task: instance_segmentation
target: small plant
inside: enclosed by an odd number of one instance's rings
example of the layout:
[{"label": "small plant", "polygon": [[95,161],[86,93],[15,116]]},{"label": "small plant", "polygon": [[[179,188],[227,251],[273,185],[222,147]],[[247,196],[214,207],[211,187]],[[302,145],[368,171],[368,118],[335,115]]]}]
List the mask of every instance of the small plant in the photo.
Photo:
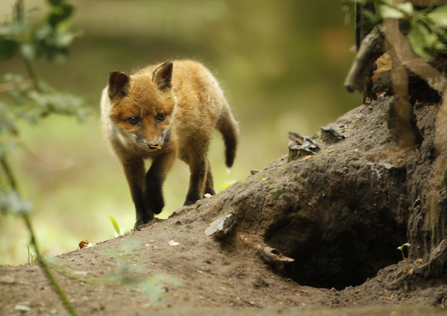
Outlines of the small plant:
[{"label": "small plant", "polygon": [[223,182],[220,186],[220,190],[223,190],[227,188],[238,181],[234,180],[231,180],[229,181],[228,181],[224,183]]},{"label": "small plant", "polygon": [[115,230],[115,237],[118,237],[123,235],[125,231],[125,229],[124,228],[120,228],[117,222],[114,218],[115,217],[109,216],[110,219]]},{"label": "small plant", "polygon": [[35,261],[36,253],[34,253],[30,251],[30,247],[31,243],[29,242],[23,244],[27,247],[28,257],[28,263],[31,263]]},{"label": "small plant", "polygon": [[412,245],[409,243],[404,243],[404,244],[396,248],[401,251],[404,263],[404,273],[408,273],[407,265],[406,264],[406,260],[404,252],[404,247],[407,246],[405,247],[409,247]]},{"label": "small plant", "polygon": [[408,29],[408,39],[413,52],[425,61],[434,62],[438,54],[445,54],[447,50],[447,31],[445,27],[447,26],[447,5],[435,7],[431,5],[422,10],[416,10],[411,2],[400,3],[392,0],[344,0],[344,9],[347,13],[346,17],[348,21],[355,11],[355,4],[374,3],[376,12],[364,9],[360,11],[368,18],[368,22],[363,22],[360,26],[366,29],[371,29],[377,25],[383,24],[384,19],[389,18],[400,19],[402,27]]}]

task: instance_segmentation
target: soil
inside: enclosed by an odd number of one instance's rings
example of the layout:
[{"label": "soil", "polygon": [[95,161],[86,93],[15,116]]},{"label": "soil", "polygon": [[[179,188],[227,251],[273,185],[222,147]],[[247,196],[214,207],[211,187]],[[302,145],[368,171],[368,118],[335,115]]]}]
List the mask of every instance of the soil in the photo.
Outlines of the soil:
[{"label": "soil", "polygon": [[[51,259],[54,273],[80,315],[208,315],[212,313],[223,315],[405,315],[444,315],[444,301],[447,296],[447,288],[442,261],[440,272],[422,273],[432,268],[433,248],[422,249],[412,227],[422,211],[424,187],[433,159],[434,122],[437,110],[436,105],[415,106],[417,125],[424,139],[418,148],[410,151],[395,150],[387,144],[386,110],[391,98],[383,98],[350,111],[331,126],[346,138],[337,142],[320,133],[314,137],[321,150],[311,155],[299,157],[289,162],[286,155],[253,175],[210,198],[203,199],[194,205],[178,209],[169,219],[156,221],[138,231]],[[57,315],[66,311],[38,263],[0,267],[0,315]],[[208,237],[205,232],[212,222],[227,215],[233,220],[227,232]],[[410,240],[413,244],[405,262],[396,247]]]}]

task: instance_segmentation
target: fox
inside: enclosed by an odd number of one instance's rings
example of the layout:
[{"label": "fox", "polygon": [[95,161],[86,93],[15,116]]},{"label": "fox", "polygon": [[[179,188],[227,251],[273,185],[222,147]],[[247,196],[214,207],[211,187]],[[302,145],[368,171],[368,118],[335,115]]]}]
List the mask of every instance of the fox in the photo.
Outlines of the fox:
[{"label": "fox", "polygon": [[[122,165],[136,211],[136,222],[134,227],[135,231],[153,220],[155,215],[160,213],[164,206],[162,187],[168,173],[177,157],[189,165],[190,173],[189,187],[184,205],[192,205],[206,194],[214,195],[215,193],[208,153],[214,130],[219,131],[223,138],[225,149],[225,163],[228,169],[232,167],[235,159],[239,134],[238,123],[234,118],[231,109],[217,80],[207,68],[199,62],[191,60],[175,60],[145,67],[132,74],[117,70],[110,72],[107,85],[101,93],[101,120],[103,132],[114,153]],[[152,160],[151,164],[146,172],[145,160]]]}]

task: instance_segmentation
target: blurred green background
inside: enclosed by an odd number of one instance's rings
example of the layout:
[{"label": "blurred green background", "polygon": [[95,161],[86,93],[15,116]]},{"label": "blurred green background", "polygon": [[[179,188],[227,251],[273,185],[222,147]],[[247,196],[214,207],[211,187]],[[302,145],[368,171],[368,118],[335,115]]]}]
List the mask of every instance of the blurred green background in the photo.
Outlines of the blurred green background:
[{"label": "blurred green background", "polygon": [[[73,26],[83,31],[83,36],[75,41],[71,48],[70,57],[65,63],[37,63],[38,76],[57,88],[82,97],[92,113],[84,124],[79,124],[75,118],[53,116],[36,125],[23,124],[22,138],[34,154],[18,150],[11,157],[24,196],[33,200],[36,208],[33,223],[42,248],[46,253],[58,254],[76,249],[82,239],[94,243],[114,237],[114,230],[108,216],[113,216],[127,232],[132,228],[135,220],[134,208],[120,164],[110,151],[102,136],[99,121],[99,102],[101,90],[106,86],[109,72],[116,69],[130,72],[151,63],[183,58],[198,60],[208,66],[217,77],[240,125],[240,144],[235,164],[230,174],[226,174],[223,156],[223,143],[217,134],[210,150],[210,157],[217,191],[230,182],[246,178],[252,169],[260,169],[287,153],[287,131],[295,131],[303,135],[310,135],[361,103],[361,95],[347,93],[342,84],[355,54],[348,51],[354,43],[353,26],[345,26],[341,1],[323,0],[304,1],[278,0],[73,0],[76,10]],[[0,264],[14,264],[27,262],[27,250],[24,244],[30,239],[21,219],[10,216],[0,216]],[[177,161],[164,186],[166,205],[160,217],[166,217],[183,204],[187,189],[190,171],[184,163]],[[17,58],[0,63],[0,75],[7,73],[26,73],[23,61]],[[13,0],[0,0],[0,22],[5,20],[11,11]],[[43,0],[27,0],[27,8],[37,7],[36,16],[45,14],[46,6]]]}]

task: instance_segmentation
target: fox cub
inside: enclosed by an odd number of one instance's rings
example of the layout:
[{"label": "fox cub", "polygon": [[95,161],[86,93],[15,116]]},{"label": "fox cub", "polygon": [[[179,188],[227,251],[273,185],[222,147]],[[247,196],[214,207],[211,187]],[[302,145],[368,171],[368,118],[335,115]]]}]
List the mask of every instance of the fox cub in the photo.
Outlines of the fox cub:
[{"label": "fox cub", "polygon": [[[136,210],[136,220],[135,229],[153,219],[155,214],[159,214],[164,206],[162,191],[163,182],[177,157],[189,165],[191,174],[189,188],[184,205],[190,205],[203,197],[205,193],[215,194],[210,164],[207,155],[211,139],[215,128],[222,134],[225,146],[225,158],[228,169],[232,166],[235,158],[238,139],[238,127],[230,108],[217,81],[206,67],[199,63],[188,60],[180,60],[156,65],[151,65],[131,75],[118,71],[110,72],[108,85],[103,91],[101,101],[102,124],[105,135],[123,166]],[[146,174],[144,159],[152,159],[152,164]]]}]

